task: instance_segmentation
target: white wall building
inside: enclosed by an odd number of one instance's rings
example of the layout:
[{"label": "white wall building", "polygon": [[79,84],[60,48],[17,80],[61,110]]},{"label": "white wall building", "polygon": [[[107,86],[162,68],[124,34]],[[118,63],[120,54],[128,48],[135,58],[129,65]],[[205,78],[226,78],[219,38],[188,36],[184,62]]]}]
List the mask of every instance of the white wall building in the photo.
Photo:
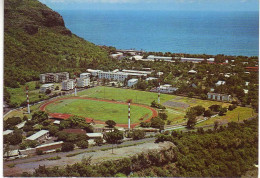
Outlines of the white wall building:
[{"label": "white wall building", "polygon": [[5,130],[4,132],[3,130],[3,135],[8,135],[14,132],[13,130]]},{"label": "white wall building", "polygon": [[151,90],[149,91],[154,92],[159,92],[160,89],[160,93],[173,93],[173,92],[178,90],[179,89],[171,86],[173,85],[167,84],[163,85],[161,85],[161,86]]},{"label": "white wall building", "polygon": [[47,89],[48,90],[49,89],[50,90],[54,90],[54,84],[45,84],[40,87],[40,91],[41,93],[45,93]]},{"label": "white wall building", "polygon": [[223,81],[218,81],[215,85],[218,86],[223,85],[227,82]]},{"label": "white wall building", "polygon": [[74,80],[70,79],[71,80],[66,80],[62,82],[62,90],[66,90],[66,91],[74,89]]},{"label": "white wall building", "polygon": [[88,77],[84,77],[86,78],[77,78],[77,87],[81,87],[79,88],[83,87],[86,87],[90,85],[90,78]]},{"label": "white wall building", "polygon": [[80,76],[80,78],[90,77],[91,73],[81,73]]},{"label": "white wall building", "polygon": [[128,87],[132,87],[134,85],[138,83],[138,79],[131,79],[129,80],[128,81],[127,87],[128,85]]},{"label": "white wall building", "polygon": [[146,81],[157,80],[158,80],[158,78],[152,77],[148,77],[146,80]]},{"label": "white wall building", "polygon": [[158,60],[168,61],[172,61],[172,57],[168,57],[160,56],[149,55],[147,58],[147,59]]},{"label": "white wall building", "polygon": [[224,94],[212,93],[207,93],[208,99],[212,100],[223,101],[231,101],[232,99],[231,95]]},{"label": "white wall building", "polygon": [[49,134],[49,131],[47,130],[42,130],[34,134],[27,138],[25,139],[27,140],[31,140],[31,141],[35,140],[39,142],[43,142],[44,141],[48,138]]},{"label": "white wall building", "polygon": [[98,76],[99,73],[103,71],[99,70],[87,69],[87,72],[91,73],[92,76]]}]

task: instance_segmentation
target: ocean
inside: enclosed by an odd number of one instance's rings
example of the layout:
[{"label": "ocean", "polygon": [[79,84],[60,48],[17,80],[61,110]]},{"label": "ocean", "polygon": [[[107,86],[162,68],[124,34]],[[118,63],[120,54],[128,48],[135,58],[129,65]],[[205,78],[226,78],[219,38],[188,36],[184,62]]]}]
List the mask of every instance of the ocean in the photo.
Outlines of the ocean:
[{"label": "ocean", "polygon": [[100,10],[96,11],[92,10],[57,10],[63,17],[67,28],[80,37],[85,39],[98,45],[114,46],[118,49],[132,49],[149,51],[164,52],[199,54],[210,54],[214,55],[219,54],[231,55],[258,56],[259,46],[259,21],[258,12],[240,12],[194,11],[141,11],[135,10],[129,11],[117,10],[119,11]]}]

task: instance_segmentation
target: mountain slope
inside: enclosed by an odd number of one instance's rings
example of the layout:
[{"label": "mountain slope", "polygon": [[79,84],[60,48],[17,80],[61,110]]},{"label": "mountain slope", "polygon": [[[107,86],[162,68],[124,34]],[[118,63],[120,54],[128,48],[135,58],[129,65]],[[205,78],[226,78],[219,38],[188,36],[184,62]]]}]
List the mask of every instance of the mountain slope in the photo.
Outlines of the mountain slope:
[{"label": "mountain slope", "polygon": [[73,34],[65,27],[63,19],[60,15],[49,8],[45,5],[36,0],[5,0],[4,15],[4,80],[5,86],[12,87],[19,87],[19,84],[23,84],[28,81],[35,80],[39,80],[39,73],[66,71],[73,73],[77,71],[83,71],[88,67],[96,67],[99,65],[106,66],[106,63],[110,61],[108,53],[99,47]]}]

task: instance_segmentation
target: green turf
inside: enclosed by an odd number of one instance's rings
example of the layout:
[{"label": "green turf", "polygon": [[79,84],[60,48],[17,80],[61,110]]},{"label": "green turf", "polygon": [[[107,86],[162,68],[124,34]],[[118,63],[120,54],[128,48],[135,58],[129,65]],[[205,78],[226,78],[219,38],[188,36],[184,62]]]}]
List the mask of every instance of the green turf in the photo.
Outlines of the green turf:
[{"label": "green turf", "polygon": [[[10,98],[11,103],[16,103],[20,106],[21,103],[25,102],[27,97],[26,96],[26,86],[30,87],[29,88],[29,98],[30,102],[39,101],[42,99],[45,99],[50,98],[43,93],[39,93],[40,89],[35,89],[36,83],[36,81],[31,81],[33,82],[28,82],[24,85],[23,85],[18,88],[11,88],[7,87],[7,89],[11,96],[11,100]],[[61,84],[57,83],[54,83],[55,87],[58,86],[61,88]],[[52,91],[52,93],[55,92],[60,92],[58,91]],[[40,86],[42,85],[41,83]],[[40,96],[41,98],[38,97]]]},{"label": "green turf", "polygon": [[[69,114],[86,117],[95,119],[96,120],[106,121],[107,120],[113,120],[117,123],[123,124],[127,124],[128,122],[128,105],[119,104],[106,102],[102,101],[97,101],[81,99],[65,99],[67,100],[57,101],[47,106],[46,109],[48,112],[57,113],[62,113]],[[152,116],[152,111],[146,108],[141,107],[137,106],[131,105],[131,123],[135,123],[143,121],[138,119],[144,118],[142,119],[145,120]]]}]

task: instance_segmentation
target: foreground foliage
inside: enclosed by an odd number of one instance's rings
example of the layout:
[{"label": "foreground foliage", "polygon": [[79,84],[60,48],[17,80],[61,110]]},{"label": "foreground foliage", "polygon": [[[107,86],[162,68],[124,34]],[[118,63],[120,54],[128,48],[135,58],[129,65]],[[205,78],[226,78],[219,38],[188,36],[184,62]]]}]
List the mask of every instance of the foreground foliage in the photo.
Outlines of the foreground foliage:
[{"label": "foreground foliage", "polygon": [[115,161],[107,161],[97,165],[91,165],[85,162],[68,165],[64,168],[60,168],[56,167],[48,168],[41,166],[32,174],[27,173],[23,173],[22,176],[46,177],[61,176],[90,177],[96,177],[103,176],[107,177],[112,176],[125,176],[129,175],[138,177],[143,176],[176,177],[176,176],[187,177],[237,177],[242,175],[248,170],[252,168],[258,162],[257,158],[258,152],[258,129],[257,127],[258,119],[257,118],[241,123],[229,123],[227,127],[222,126],[214,131],[210,130],[205,131],[201,129],[196,132],[181,133],[173,131],[171,135],[163,134],[158,135],[157,142],[164,141],[172,141],[177,147],[172,147],[166,150],[158,151],[151,151],[148,153],[143,153],[136,156]]}]

